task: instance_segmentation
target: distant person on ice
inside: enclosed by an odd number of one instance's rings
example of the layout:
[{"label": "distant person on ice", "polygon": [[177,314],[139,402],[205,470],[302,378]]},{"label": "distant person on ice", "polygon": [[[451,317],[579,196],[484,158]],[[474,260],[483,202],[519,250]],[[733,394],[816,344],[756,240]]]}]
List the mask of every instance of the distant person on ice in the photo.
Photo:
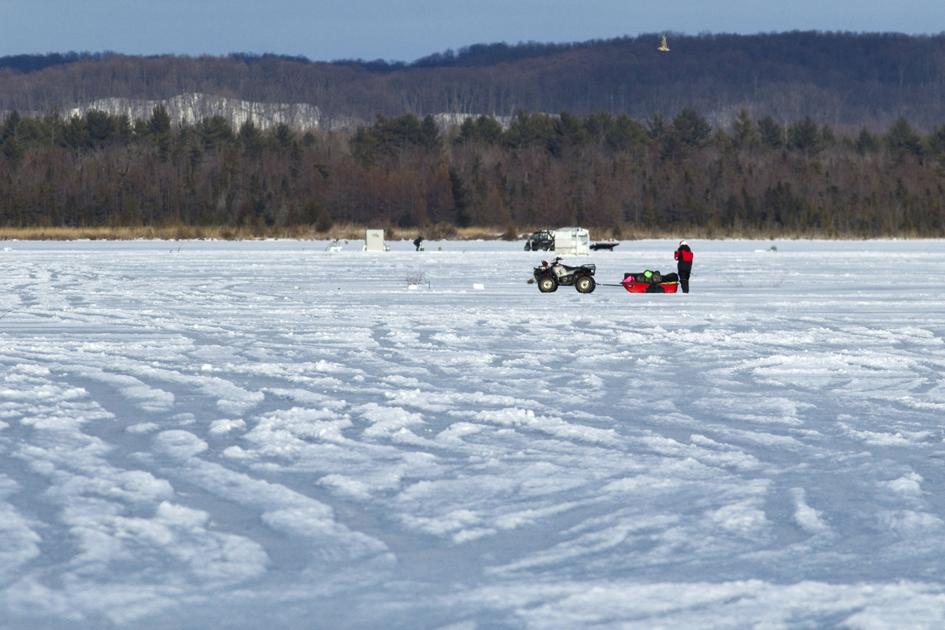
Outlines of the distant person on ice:
[{"label": "distant person on ice", "polygon": [[416,251],[420,251],[422,242],[424,240],[422,236],[419,236],[413,240],[413,244],[415,245]]},{"label": "distant person on ice", "polygon": [[681,287],[684,293],[689,293],[689,280],[691,273],[694,255],[687,242],[683,239],[674,253],[675,260],[678,261],[678,274]]}]

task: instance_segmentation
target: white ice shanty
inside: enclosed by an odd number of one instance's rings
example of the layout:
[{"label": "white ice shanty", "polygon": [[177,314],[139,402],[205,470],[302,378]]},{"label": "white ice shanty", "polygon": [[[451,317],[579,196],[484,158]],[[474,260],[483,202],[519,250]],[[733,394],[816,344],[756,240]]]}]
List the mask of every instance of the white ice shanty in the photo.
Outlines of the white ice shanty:
[{"label": "white ice shanty", "polygon": [[589,255],[590,251],[590,240],[588,230],[580,227],[562,227],[554,230],[554,249],[556,254],[561,255]]},{"label": "white ice shanty", "polygon": [[384,242],[384,229],[367,229],[365,233],[365,244],[362,251],[373,252],[382,252],[389,251],[389,247]]}]

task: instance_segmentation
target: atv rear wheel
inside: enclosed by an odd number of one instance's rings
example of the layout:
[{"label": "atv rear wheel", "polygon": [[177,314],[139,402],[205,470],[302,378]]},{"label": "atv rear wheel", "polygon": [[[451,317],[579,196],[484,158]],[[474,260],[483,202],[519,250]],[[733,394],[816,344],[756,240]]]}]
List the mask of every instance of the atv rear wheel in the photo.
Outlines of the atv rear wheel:
[{"label": "atv rear wheel", "polygon": [[596,282],[592,276],[588,275],[583,275],[575,280],[575,288],[580,293],[592,293],[596,287]]},{"label": "atv rear wheel", "polygon": [[558,287],[558,281],[556,277],[552,275],[543,275],[538,281],[538,287],[540,292],[544,293],[548,293],[556,291]]}]

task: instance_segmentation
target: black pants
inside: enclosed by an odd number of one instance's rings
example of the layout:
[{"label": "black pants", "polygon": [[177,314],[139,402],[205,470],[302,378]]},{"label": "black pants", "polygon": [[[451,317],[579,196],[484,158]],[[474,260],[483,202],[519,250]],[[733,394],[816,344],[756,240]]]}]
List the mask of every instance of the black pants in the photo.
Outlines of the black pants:
[{"label": "black pants", "polygon": [[689,284],[690,272],[687,271],[685,272],[680,271],[678,274],[680,283],[683,293],[689,293]]}]

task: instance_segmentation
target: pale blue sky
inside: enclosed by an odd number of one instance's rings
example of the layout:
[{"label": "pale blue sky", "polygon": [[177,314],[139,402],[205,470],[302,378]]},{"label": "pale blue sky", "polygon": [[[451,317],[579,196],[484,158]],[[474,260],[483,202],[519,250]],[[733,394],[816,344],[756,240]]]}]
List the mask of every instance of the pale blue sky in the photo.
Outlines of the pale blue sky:
[{"label": "pale blue sky", "polygon": [[751,33],[796,30],[891,31],[907,33],[937,33],[945,31],[945,0],[760,0],[708,1],[569,0],[0,0],[0,55],[53,52],[110,50],[130,54],[220,54],[230,52],[268,52],[304,56],[317,60],[355,58],[411,61],[421,56],[475,43],[535,41],[565,42],[667,31],[687,33],[716,32]]}]

